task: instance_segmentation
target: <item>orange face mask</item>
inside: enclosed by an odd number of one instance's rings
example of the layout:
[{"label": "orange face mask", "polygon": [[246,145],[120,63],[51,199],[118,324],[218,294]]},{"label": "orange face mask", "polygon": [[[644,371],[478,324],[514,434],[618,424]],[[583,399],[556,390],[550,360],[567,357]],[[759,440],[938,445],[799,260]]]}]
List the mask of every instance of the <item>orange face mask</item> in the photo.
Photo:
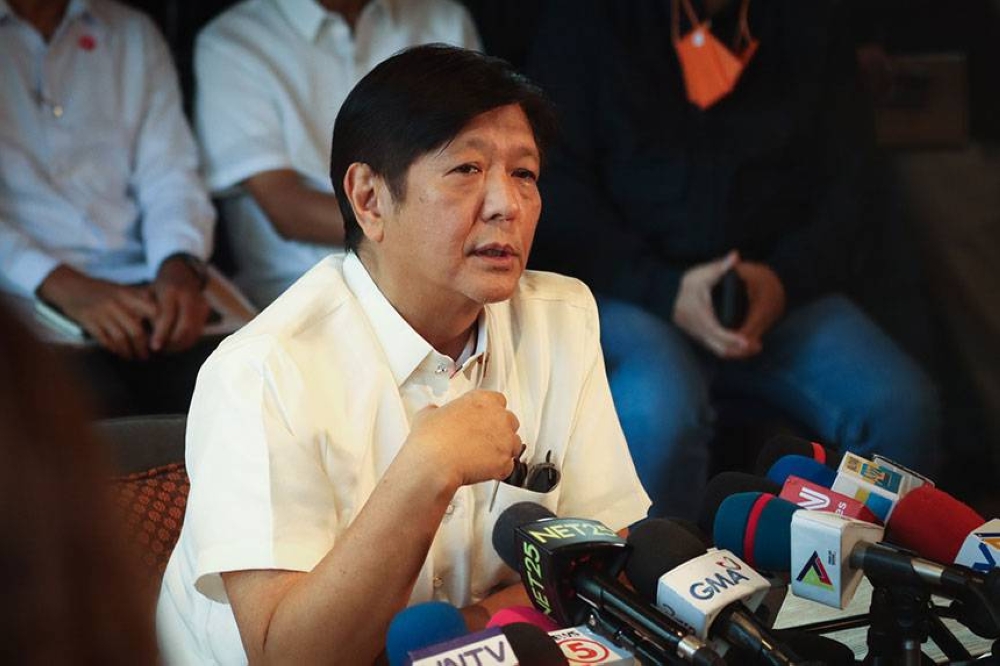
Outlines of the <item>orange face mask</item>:
[{"label": "orange face mask", "polygon": [[[757,49],[759,43],[751,35],[748,23],[749,0],[742,1],[736,34],[733,40],[733,50],[728,49],[711,33],[709,21],[700,22],[691,5],[689,0],[672,0],[672,39],[681,67],[688,99],[702,110],[707,109],[731,92]],[[683,4],[692,28],[684,37],[680,37],[679,4]]]}]

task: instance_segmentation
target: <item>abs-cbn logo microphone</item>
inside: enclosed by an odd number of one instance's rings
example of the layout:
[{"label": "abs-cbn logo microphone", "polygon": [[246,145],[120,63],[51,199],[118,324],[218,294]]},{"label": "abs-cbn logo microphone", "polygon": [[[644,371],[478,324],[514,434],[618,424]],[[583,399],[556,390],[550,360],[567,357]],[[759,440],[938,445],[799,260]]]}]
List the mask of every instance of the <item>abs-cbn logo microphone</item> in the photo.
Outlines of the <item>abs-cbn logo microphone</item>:
[{"label": "abs-cbn logo microphone", "polygon": [[706,601],[713,598],[716,594],[728,589],[739,585],[741,581],[749,581],[748,576],[741,572],[743,565],[733,557],[724,556],[713,564],[723,570],[718,572],[692,584],[689,589],[690,595],[696,599]]}]

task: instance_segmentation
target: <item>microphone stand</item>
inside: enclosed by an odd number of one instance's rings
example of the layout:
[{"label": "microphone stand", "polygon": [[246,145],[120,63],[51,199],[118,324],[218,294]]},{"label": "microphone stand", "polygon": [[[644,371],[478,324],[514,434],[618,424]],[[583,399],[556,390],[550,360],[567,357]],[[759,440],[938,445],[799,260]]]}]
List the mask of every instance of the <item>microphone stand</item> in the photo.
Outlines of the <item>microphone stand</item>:
[{"label": "microphone stand", "polygon": [[919,586],[896,586],[891,588],[872,579],[873,589],[870,614],[871,622],[867,637],[868,653],[863,662],[864,666],[922,666],[921,646],[931,633],[930,592]]}]

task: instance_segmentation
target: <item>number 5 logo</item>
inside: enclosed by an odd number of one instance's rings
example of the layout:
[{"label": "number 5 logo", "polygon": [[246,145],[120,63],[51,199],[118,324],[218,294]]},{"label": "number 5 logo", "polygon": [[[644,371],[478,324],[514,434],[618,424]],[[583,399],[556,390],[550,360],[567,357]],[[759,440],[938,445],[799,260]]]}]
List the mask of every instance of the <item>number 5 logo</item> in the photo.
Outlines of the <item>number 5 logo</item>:
[{"label": "number 5 logo", "polygon": [[587,639],[578,639],[574,638],[565,640],[559,643],[560,647],[570,663],[575,664],[600,664],[610,656],[609,650],[598,642]]}]

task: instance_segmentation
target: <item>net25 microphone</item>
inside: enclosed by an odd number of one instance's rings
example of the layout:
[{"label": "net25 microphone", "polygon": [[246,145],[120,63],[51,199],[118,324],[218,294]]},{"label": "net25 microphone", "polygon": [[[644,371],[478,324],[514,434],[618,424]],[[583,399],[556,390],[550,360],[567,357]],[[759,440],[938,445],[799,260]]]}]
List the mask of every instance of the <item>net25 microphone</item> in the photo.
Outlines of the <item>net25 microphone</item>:
[{"label": "net25 microphone", "polygon": [[498,519],[493,532],[494,548],[506,564],[519,572],[534,606],[565,626],[582,625],[592,616],[612,626],[616,634],[628,638],[627,647],[654,663],[666,663],[677,658],[699,666],[723,666],[722,659],[701,640],[651,607],[640,596],[617,581],[616,577],[624,566],[629,550],[627,542],[597,520],[557,518],[545,508],[533,503],[519,503],[508,508]]}]

